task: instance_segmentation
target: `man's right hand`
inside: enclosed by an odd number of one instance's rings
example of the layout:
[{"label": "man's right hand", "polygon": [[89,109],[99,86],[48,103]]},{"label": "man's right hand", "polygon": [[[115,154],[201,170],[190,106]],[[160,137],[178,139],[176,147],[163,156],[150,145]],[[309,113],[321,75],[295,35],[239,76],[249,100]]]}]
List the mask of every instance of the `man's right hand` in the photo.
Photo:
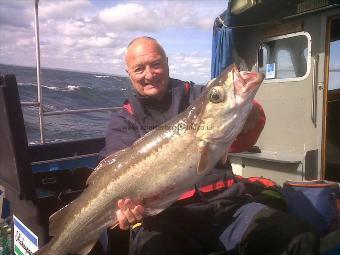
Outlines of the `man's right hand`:
[{"label": "man's right hand", "polygon": [[131,199],[127,198],[128,199],[120,199],[117,203],[118,208],[120,208],[116,211],[116,215],[119,225],[120,229],[125,230],[129,229],[130,227],[131,226],[139,222],[143,219],[144,209],[142,205],[134,203]]}]

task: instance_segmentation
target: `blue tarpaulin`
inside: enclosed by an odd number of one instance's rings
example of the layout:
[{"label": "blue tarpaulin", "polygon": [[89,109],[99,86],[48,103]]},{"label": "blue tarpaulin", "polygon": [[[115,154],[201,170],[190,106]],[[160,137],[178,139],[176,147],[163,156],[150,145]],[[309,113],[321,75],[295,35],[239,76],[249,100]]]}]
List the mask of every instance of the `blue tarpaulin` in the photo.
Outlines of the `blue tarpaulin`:
[{"label": "blue tarpaulin", "polygon": [[227,27],[225,24],[228,24],[230,21],[230,8],[228,8],[225,13],[220,16],[223,16],[224,22],[219,18],[217,18],[213,28],[212,51],[211,74],[211,78],[215,78],[220,74],[222,70],[232,63],[233,36],[232,29]]},{"label": "blue tarpaulin", "polygon": [[211,74],[211,78],[215,78],[216,77],[220,74],[222,70],[232,63],[232,50],[233,40],[232,29],[223,26],[221,27],[214,27],[213,35],[212,48],[212,53]]}]

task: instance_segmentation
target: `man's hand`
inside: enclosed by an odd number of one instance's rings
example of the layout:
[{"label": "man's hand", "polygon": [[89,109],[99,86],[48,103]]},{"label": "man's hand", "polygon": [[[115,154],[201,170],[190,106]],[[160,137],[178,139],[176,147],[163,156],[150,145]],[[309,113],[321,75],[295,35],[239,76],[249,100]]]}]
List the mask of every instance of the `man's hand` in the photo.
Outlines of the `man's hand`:
[{"label": "man's hand", "polygon": [[129,229],[131,225],[133,225],[137,223],[142,220],[144,211],[144,207],[142,205],[134,203],[131,199],[127,198],[128,199],[120,199],[117,203],[119,210],[117,210],[116,215],[119,225],[120,229],[125,230]]}]

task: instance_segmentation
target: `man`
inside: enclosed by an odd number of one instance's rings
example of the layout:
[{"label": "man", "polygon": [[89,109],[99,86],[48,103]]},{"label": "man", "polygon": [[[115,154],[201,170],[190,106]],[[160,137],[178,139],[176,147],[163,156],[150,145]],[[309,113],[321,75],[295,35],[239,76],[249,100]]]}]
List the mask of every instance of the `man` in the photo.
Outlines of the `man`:
[{"label": "man", "polygon": [[[245,183],[237,181],[233,175],[229,163],[220,163],[192,190],[182,195],[178,201],[163,212],[155,216],[143,218],[144,207],[128,198],[122,198],[118,203],[117,218],[121,229],[131,229],[130,254],[222,254],[226,251],[231,254],[317,254],[318,248],[318,238],[309,227],[286,213],[276,210],[257,202],[254,196],[255,192],[250,191]],[[126,70],[131,80],[136,95],[131,95],[125,103],[122,110],[113,114],[108,130],[106,140],[106,146],[101,153],[102,157],[129,146],[140,137],[152,129],[160,125],[186,109],[189,105],[201,92],[203,88],[189,83],[170,78],[167,58],[163,49],[155,39],[148,37],[140,37],[135,39],[129,44],[126,54]],[[254,102],[252,111],[242,131],[230,149],[234,152],[246,150],[256,143],[265,123],[265,117],[261,106]],[[244,79],[249,78],[247,72],[240,72]],[[234,185],[228,187],[226,180],[231,180]]]}]

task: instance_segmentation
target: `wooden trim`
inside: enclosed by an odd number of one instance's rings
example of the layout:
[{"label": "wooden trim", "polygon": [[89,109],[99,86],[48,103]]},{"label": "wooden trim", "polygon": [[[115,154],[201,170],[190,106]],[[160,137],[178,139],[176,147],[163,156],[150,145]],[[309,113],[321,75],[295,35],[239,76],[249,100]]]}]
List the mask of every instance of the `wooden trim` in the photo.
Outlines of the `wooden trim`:
[{"label": "wooden trim", "polygon": [[324,85],[323,110],[322,131],[321,162],[321,179],[325,179],[326,173],[326,153],[327,123],[327,106],[329,97],[328,93],[329,73],[330,50],[330,40],[331,26],[333,21],[340,18],[339,14],[338,16],[328,17],[327,20],[326,38],[325,43],[325,52],[324,73],[324,78],[325,76]]},{"label": "wooden trim", "polygon": [[291,21],[283,23],[278,24],[276,23],[268,27],[264,30],[264,37],[267,38],[279,36],[288,34],[300,32],[304,31],[304,22],[302,21]]},{"label": "wooden trim", "polygon": [[328,18],[327,21],[326,35],[325,44],[325,52],[324,73],[324,89],[323,104],[322,125],[322,135],[321,156],[321,180],[325,179],[326,173],[326,142],[327,134],[326,130],[327,118],[327,105],[328,95],[327,90],[328,92],[329,71],[329,63],[330,41],[330,34],[331,30],[332,18]]},{"label": "wooden trim", "polygon": [[337,101],[339,101],[340,99],[340,89],[336,89],[334,90],[328,91],[328,102]]}]

